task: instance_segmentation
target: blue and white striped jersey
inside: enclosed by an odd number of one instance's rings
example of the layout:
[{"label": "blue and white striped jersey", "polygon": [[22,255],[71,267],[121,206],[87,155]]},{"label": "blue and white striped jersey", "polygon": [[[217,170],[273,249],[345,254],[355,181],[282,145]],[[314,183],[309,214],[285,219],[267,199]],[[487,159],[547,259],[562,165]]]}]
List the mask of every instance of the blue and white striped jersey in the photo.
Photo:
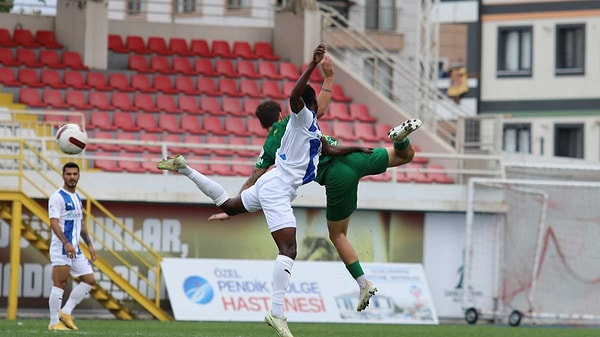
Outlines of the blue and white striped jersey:
[{"label": "blue and white striped jersey", "polygon": [[[78,194],[69,192],[61,188],[52,194],[48,203],[48,211],[50,219],[54,218],[59,220],[59,225],[65,236],[77,250],[77,255],[81,254],[79,244],[83,218],[82,203]],[[66,255],[63,244],[58,238],[52,230],[52,235],[50,249],[50,255]]]}]

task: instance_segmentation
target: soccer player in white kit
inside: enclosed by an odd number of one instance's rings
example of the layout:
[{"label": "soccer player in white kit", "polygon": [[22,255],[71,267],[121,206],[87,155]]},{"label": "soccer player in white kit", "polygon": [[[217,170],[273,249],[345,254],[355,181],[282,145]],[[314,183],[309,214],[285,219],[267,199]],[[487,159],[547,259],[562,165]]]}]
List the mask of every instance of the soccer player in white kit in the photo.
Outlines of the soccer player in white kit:
[{"label": "soccer player in white kit", "polygon": [[[48,204],[48,211],[52,233],[50,248],[50,258],[53,268],[52,272],[53,286],[50,293],[49,302],[50,322],[47,330],[78,330],[72,319],[72,311],[89,293],[95,283],[93,272],[90,262],[82,253],[79,246],[80,236],[86,244],[90,253],[92,263],[96,258],[96,254],[86,227],[83,223],[82,201],[76,192],[76,188],[80,175],[79,167],[76,163],[68,162],[63,166],[62,175],[65,185],[51,195]],[[69,275],[80,278],[81,282],[73,288],[68,300],[61,309],[63,293],[66,286]]]},{"label": "soccer player in white kit", "polygon": [[[291,276],[291,272],[296,253],[296,221],[291,204],[295,198],[297,187],[315,180],[320,152],[332,155],[341,155],[359,151],[370,153],[370,149],[356,146],[342,147],[331,146],[324,140],[318,126],[316,113],[318,109],[316,93],[307,83],[312,72],[325,56],[326,46],[321,43],[314,51],[312,61],[309,66],[297,81],[290,95],[291,118],[283,136],[280,147],[277,151],[276,167],[262,176],[253,186],[243,191],[238,196],[230,198],[222,186],[187,165],[184,158],[178,155],[164,159],[156,166],[160,169],[175,171],[185,175],[196,184],[203,193],[212,199],[219,208],[229,215],[258,211],[262,209],[272,236],[279,250],[273,272],[271,307],[265,317],[266,323],[275,329],[279,337],[293,337],[288,327],[284,311],[284,297]],[[256,112],[262,108],[259,104]]]}]

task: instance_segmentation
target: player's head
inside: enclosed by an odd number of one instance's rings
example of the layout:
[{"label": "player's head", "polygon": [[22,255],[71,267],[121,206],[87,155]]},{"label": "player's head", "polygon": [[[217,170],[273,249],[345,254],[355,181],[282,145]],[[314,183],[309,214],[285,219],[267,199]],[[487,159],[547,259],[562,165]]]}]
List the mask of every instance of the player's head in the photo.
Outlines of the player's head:
[{"label": "player's head", "polygon": [[80,176],[79,173],[79,167],[76,163],[72,162],[67,162],[63,167],[62,171],[62,175],[64,182],[64,187],[70,190],[74,190],[77,185]]},{"label": "player's head", "polygon": [[281,112],[281,108],[280,104],[276,101],[271,100],[267,100],[259,104],[256,109],[255,114],[259,120],[263,128],[267,129],[271,127],[274,123],[282,119]]},{"label": "player's head", "polygon": [[315,112],[318,110],[318,106],[316,93],[314,89],[308,84],[306,84],[306,85],[303,92],[302,97],[307,108],[312,111]]}]

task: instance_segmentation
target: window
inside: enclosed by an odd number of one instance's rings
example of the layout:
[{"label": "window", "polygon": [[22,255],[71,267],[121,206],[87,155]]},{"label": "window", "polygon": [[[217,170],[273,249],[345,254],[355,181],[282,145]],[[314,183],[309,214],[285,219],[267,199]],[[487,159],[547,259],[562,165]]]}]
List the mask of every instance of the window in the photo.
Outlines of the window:
[{"label": "window", "polygon": [[250,7],[250,0],[228,0],[227,3],[227,8],[228,10],[232,10],[249,9]]},{"label": "window", "polygon": [[375,0],[366,2],[365,13],[366,11],[366,22],[365,24],[367,29],[386,30],[395,30],[396,28],[395,0]]},{"label": "window", "polygon": [[192,13],[196,12],[196,0],[177,0],[177,13],[179,14],[183,14]]},{"label": "window", "polygon": [[557,25],[556,32],[556,74],[584,74],[585,50],[585,25],[581,24],[575,25]]},{"label": "window", "polygon": [[584,129],[583,124],[555,124],[554,141],[554,155],[557,156],[575,158],[583,158]]},{"label": "window", "polygon": [[143,8],[143,0],[128,0],[127,4],[128,8],[128,15],[137,15],[142,14]]},{"label": "window", "polygon": [[393,70],[391,64],[383,61],[377,58],[369,57],[363,61],[364,72],[364,76],[365,80],[369,83],[381,93],[387,97],[391,99],[392,90],[393,84],[392,86]]},{"label": "window", "polygon": [[498,76],[531,76],[532,72],[532,27],[500,27],[498,34],[498,57],[497,72]]},{"label": "window", "polygon": [[505,124],[503,132],[503,150],[507,152],[518,153],[531,153],[531,135],[530,128],[531,128],[529,124]]}]

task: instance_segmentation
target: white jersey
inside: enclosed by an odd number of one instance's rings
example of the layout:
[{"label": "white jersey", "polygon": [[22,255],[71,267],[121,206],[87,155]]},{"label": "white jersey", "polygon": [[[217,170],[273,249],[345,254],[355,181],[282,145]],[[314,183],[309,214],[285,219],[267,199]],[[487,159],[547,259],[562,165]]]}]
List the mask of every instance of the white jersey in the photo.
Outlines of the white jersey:
[{"label": "white jersey", "polygon": [[[50,219],[54,218],[59,220],[58,223],[65,236],[77,251],[77,255],[81,254],[79,246],[83,215],[81,198],[75,193],[71,193],[61,188],[51,195],[48,204],[48,211]],[[63,244],[52,230],[52,235],[50,249],[50,255],[55,256],[66,255]]]},{"label": "white jersey", "polygon": [[280,145],[275,157],[275,162],[279,177],[285,182],[295,186],[299,186],[310,182],[315,179],[317,172],[317,167],[322,146],[320,138],[322,134],[318,126],[316,114],[304,106],[300,112],[296,113],[292,112]]}]

